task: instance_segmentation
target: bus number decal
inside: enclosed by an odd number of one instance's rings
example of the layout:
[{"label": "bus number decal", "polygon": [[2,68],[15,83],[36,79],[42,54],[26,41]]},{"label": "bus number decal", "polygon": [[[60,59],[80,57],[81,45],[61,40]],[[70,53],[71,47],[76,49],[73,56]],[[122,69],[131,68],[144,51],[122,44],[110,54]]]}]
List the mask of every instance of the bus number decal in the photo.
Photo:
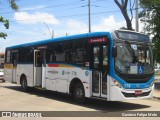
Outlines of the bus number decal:
[{"label": "bus number decal", "polygon": [[130,84],[124,84],[125,89],[126,88],[130,88],[131,87]]}]

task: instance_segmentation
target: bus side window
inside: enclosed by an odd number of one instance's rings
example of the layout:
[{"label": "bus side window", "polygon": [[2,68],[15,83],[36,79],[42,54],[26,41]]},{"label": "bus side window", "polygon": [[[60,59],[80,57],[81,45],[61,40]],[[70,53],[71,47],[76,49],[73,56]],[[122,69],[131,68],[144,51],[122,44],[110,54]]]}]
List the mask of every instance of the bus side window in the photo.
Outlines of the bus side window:
[{"label": "bus side window", "polygon": [[50,58],[49,62],[52,62],[53,56],[53,54],[50,54]]},{"label": "bus side window", "polygon": [[52,63],[50,62],[55,62],[56,59],[55,54],[55,50],[52,48],[54,48],[53,44],[52,46],[48,46],[48,49],[46,51],[46,62]]},{"label": "bus side window", "polygon": [[65,61],[70,62],[72,57],[70,50],[67,50],[66,52]]},{"label": "bus side window", "polygon": [[50,54],[50,57],[49,62],[54,62],[56,59],[55,53],[54,52]]},{"label": "bus side window", "polygon": [[87,49],[87,45],[85,41],[84,42],[82,38],[82,40],[78,42],[72,42],[72,46],[71,49],[72,47],[72,52],[70,52],[72,56],[71,59],[72,57],[71,61],[74,62],[78,62],[82,63],[86,61],[87,57],[86,55],[87,51],[86,53]]},{"label": "bus side window", "polygon": [[33,63],[34,57],[33,50],[34,49],[30,48],[28,50],[27,48],[27,53],[25,57],[26,57],[26,61],[30,63]]},{"label": "bus side window", "polygon": [[16,55],[18,54],[14,53],[13,52],[12,61],[13,66],[17,66],[17,56]]}]

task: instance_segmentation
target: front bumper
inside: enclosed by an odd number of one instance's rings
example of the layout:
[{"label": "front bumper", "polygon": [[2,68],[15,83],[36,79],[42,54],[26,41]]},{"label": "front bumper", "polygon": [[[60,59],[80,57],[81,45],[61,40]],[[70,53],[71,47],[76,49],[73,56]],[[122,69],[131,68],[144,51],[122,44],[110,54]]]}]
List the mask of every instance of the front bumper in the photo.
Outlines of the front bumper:
[{"label": "front bumper", "polygon": [[[116,86],[112,86],[110,87],[110,91],[109,100],[112,101],[122,101],[134,99],[144,99],[153,98],[154,84],[152,87],[143,89],[123,89]],[[135,91],[140,91],[143,93],[139,95],[137,95],[135,93]]]}]

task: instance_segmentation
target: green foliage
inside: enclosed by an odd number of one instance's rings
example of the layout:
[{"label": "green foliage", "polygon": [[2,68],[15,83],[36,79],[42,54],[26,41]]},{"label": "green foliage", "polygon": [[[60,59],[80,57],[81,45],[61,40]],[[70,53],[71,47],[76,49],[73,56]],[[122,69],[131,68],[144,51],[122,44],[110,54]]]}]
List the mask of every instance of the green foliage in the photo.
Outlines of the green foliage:
[{"label": "green foliage", "polygon": [[17,0],[9,0],[11,7],[13,10],[18,10],[18,7],[16,3],[14,2]]},{"label": "green foliage", "polygon": [[4,26],[7,28],[5,29],[9,29],[9,20],[7,19],[5,20],[4,21]]},{"label": "green foliage", "polygon": [[139,16],[142,22],[143,22],[147,25],[144,27],[144,31],[145,31],[149,34],[153,35],[153,40],[152,40],[154,47],[154,57],[156,62],[160,63],[160,0],[140,0],[140,6],[142,7],[142,11],[139,14]]},{"label": "green foliage", "polygon": [[[128,30],[128,28],[127,28],[123,26],[124,27],[119,28],[122,30]],[[131,31],[135,31],[135,29],[131,29]]]},{"label": "green foliage", "polygon": [[153,50],[154,54],[154,58],[156,62],[160,63],[160,42],[158,40],[154,42],[154,46]]},{"label": "green foliage", "polygon": [[0,22],[4,23],[5,28],[8,29],[9,29],[9,20],[8,19],[4,19],[1,15],[0,17]]},{"label": "green foliage", "polygon": [[[6,29],[9,29],[9,20],[8,19],[4,19],[1,15],[0,18],[0,22],[3,23]],[[16,3],[14,2],[17,0],[8,0],[12,9],[14,10],[18,10],[18,7]],[[7,35],[6,33],[0,32],[0,37],[6,39]]]},{"label": "green foliage", "polygon": [[1,37],[5,39],[6,39],[7,35],[6,33],[0,32],[0,37]]}]

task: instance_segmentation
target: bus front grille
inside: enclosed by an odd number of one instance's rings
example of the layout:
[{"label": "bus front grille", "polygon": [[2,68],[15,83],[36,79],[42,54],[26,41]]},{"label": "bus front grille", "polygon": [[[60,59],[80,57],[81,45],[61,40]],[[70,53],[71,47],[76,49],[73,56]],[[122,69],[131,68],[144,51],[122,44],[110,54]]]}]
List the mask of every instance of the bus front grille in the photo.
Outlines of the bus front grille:
[{"label": "bus front grille", "polygon": [[138,95],[137,95],[134,93],[128,93],[122,92],[122,94],[126,97],[141,97],[148,96],[149,95],[151,91],[147,91],[149,92],[143,92],[142,94]]}]

